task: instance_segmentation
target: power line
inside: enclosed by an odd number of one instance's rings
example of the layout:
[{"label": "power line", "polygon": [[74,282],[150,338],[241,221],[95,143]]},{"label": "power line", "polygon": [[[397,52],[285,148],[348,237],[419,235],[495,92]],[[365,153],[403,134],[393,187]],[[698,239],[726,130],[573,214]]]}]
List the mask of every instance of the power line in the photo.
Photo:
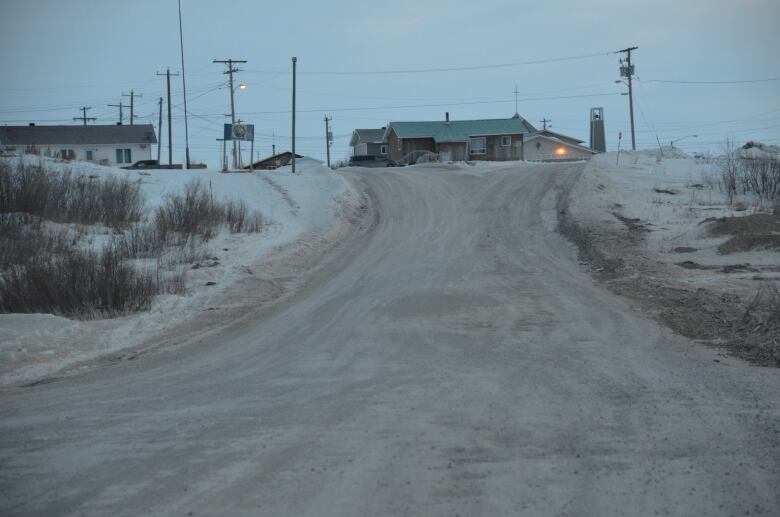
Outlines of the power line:
[{"label": "power line", "polygon": [[[610,55],[612,52],[595,53],[535,60],[504,63],[499,64],[481,65],[457,67],[428,68],[416,69],[382,70],[352,71],[306,71],[297,73],[308,75],[382,75],[405,74],[414,74],[482,70],[523,66],[568,61],[592,58]],[[289,71],[273,70],[247,70],[246,73],[279,74],[289,74]]]},{"label": "power line", "polygon": [[716,85],[739,84],[756,83],[780,81],[780,78],[774,78],[756,79],[744,80],[722,81],[699,81],[677,80],[651,79],[641,79],[637,78],[638,81],[645,83],[660,83],[683,84],[705,84]]}]

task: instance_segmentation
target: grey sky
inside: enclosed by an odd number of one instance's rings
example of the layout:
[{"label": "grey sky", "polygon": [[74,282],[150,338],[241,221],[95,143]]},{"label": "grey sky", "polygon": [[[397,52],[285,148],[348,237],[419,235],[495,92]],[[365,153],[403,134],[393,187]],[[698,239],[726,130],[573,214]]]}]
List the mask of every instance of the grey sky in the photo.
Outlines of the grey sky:
[{"label": "grey sky", "polygon": [[[290,147],[290,56],[298,56],[298,150],[324,159],[324,114],[331,114],[336,138],[332,155],[336,160],[347,155],[349,134],[356,127],[380,127],[392,120],[440,120],[448,110],[455,119],[509,117],[515,112],[513,88],[518,85],[520,114],[537,126],[542,116],[552,119],[553,129],[587,140],[589,107],[604,106],[609,149],[615,148],[618,130],[630,146],[627,98],[619,94],[626,88],[618,83],[618,56],[607,53],[636,44],[636,118],[638,147],[650,147],[658,136],[663,143],[694,133],[701,135],[679,143],[686,150],[712,149],[727,136],[780,144],[780,82],[729,84],[682,84],[644,81],[739,81],[780,77],[779,0],[595,1],[491,1],[429,0],[382,2],[336,0],[275,2],[182,0],[192,156],[217,167],[223,114],[230,112],[224,65],[211,64],[212,59],[248,59],[237,79],[249,86],[236,94],[237,116],[256,125],[256,151],[262,156],[270,154],[272,132],[279,150]],[[0,25],[0,122],[10,124],[71,123],[81,105],[92,106],[99,123],[116,123],[119,111],[110,107],[132,88],[143,95],[135,109],[141,122],[157,122],[157,98],[164,94],[164,80],[154,72],[180,69],[176,0],[122,2],[110,0],[4,0]],[[602,54],[591,58],[532,65],[432,73],[324,75],[311,72],[358,72],[481,66],[585,55]],[[177,161],[183,161],[183,110],[174,109],[174,150]],[[180,77],[175,79],[174,105],[182,102]]]}]

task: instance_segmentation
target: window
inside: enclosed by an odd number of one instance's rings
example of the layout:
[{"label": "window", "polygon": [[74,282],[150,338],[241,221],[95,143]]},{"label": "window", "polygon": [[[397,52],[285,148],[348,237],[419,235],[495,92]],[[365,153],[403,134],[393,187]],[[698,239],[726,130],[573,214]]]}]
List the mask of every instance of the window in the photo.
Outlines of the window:
[{"label": "window", "polygon": [[92,150],[87,150],[86,153],[86,160],[89,161],[93,161],[94,158]]},{"label": "window", "polygon": [[397,147],[398,151],[401,151],[402,149],[402,140],[399,138],[397,141]]},{"label": "window", "polygon": [[116,163],[120,164],[125,163],[131,164],[132,162],[131,149],[116,149]]},{"label": "window", "polygon": [[471,138],[469,144],[470,154],[477,155],[482,155],[486,154],[486,137],[478,137],[476,138]]},{"label": "window", "polygon": [[511,146],[511,136],[507,135],[508,136],[502,136],[501,139],[501,146],[507,147],[505,146]]},{"label": "window", "polygon": [[387,153],[387,145],[381,145],[380,148],[380,154],[382,155],[386,155]]}]

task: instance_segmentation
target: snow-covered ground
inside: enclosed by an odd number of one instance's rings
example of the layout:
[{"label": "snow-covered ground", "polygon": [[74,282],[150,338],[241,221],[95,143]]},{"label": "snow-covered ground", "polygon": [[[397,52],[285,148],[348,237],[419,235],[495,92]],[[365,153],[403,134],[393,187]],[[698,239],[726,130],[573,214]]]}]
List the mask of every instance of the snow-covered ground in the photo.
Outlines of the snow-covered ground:
[{"label": "snow-covered ground", "polygon": [[[710,218],[739,217],[767,211],[759,200],[747,197],[737,197],[731,205],[718,187],[718,164],[706,163],[677,154],[671,159],[667,151],[659,161],[656,152],[640,152],[620,153],[619,163],[616,152],[596,156],[587,164],[584,172],[571,194],[570,209],[576,218],[601,227],[621,228],[625,224],[616,215],[632,220],[646,228],[643,233],[645,249],[655,260],[672,265],[684,261],[696,262],[704,266],[723,266],[747,263],[756,268],[766,268],[779,265],[778,252],[770,250],[757,250],[726,254],[719,253],[717,248],[727,240],[728,236],[712,236],[703,222]],[[726,276],[714,269],[702,269],[686,273],[686,282],[698,285],[706,285],[720,289],[733,289],[746,279],[753,281],[756,272],[733,273]],[[777,273],[764,272],[760,275],[768,279],[777,277]]]},{"label": "snow-covered ground", "polygon": [[[24,383],[49,375],[67,366],[130,349],[171,328],[206,311],[218,310],[226,304],[225,291],[250,278],[262,277],[264,263],[304,239],[307,246],[322,240],[341,223],[339,213],[359,202],[357,194],[342,177],[334,173],[315,160],[305,158],[298,161],[294,175],[289,166],[275,170],[250,173],[224,173],[214,170],[179,170],[131,171],[79,162],[61,165],[77,172],[98,176],[112,174],[137,179],[141,184],[149,213],[170,194],[181,193],[186,183],[198,178],[212,189],[215,200],[243,200],[250,210],[259,210],[270,223],[262,233],[232,234],[225,230],[206,244],[213,258],[197,270],[186,264],[186,293],[182,295],[163,295],[156,298],[150,311],[113,319],[78,321],[47,314],[0,314],[0,385]],[[49,161],[48,166],[59,166],[57,162]],[[241,300],[232,300],[231,304],[240,304]],[[24,157],[35,162],[39,158]]]}]

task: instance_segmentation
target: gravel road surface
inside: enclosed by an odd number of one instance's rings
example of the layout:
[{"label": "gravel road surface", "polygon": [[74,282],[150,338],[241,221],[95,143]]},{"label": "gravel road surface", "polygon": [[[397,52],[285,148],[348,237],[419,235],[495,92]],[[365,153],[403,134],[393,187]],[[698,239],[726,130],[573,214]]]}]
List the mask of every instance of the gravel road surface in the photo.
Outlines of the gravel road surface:
[{"label": "gravel road surface", "polygon": [[454,168],[357,169],[344,173],[371,197],[377,225],[344,245],[295,296],[241,320],[207,339],[35,386],[0,391],[0,515],[230,515],[265,516],[736,515],[780,515],[780,375],[777,369],[757,368],[670,333],[597,284],[578,263],[575,249],[557,233],[557,194],[582,171],[580,165],[515,165],[466,171]]}]

